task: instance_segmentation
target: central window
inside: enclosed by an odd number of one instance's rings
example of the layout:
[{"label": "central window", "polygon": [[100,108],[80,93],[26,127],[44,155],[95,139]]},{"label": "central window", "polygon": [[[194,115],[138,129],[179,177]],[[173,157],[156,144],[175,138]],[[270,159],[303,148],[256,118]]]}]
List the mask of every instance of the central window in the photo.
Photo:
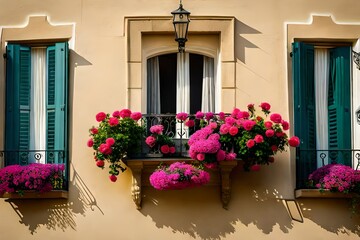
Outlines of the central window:
[{"label": "central window", "polygon": [[214,58],[203,55],[185,52],[187,53],[174,53],[155,56],[147,60],[147,114],[162,114],[183,112],[190,113],[195,113],[200,110],[204,112],[215,112],[215,91],[216,81],[214,71]]}]

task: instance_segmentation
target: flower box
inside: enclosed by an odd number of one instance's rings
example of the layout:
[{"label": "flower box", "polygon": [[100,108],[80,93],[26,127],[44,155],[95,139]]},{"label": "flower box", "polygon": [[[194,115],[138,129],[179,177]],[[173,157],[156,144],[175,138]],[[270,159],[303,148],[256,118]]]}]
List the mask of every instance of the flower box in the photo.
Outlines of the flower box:
[{"label": "flower box", "polygon": [[354,194],[350,193],[332,192],[331,192],[328,190],[310,189],[297,189],[299,190],[295,190],[295,198],[353,198],[354,196]]},{"label": "flower box", "polygon": [[32,190],[25,190],[21,193],[23,194],[15,193],[9,193],[7,192],[1,195],[0,194],[0,198],[15,199],[53,199],[62,198],[67,199],[68,197],[68,191],[62,190],[54,190],[46,192],[40,192]]}]

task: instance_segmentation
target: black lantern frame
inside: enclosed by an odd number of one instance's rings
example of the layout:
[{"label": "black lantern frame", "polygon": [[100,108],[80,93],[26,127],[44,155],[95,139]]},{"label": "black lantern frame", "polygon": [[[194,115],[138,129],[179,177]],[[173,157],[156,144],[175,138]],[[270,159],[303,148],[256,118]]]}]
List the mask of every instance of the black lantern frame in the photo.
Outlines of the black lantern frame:
[{"label": "black lantern frame", "polygon": [[189,19],[190,12],[189,12],[183,8],[182,1],[180,0],[180,3],[179,8],[171,12],[173,16],[173,23],[175,31],[175,39],[178,43],[178,48],[179,52],[185,52],[185,43],[187,40],[188,28],[190,20]]}]

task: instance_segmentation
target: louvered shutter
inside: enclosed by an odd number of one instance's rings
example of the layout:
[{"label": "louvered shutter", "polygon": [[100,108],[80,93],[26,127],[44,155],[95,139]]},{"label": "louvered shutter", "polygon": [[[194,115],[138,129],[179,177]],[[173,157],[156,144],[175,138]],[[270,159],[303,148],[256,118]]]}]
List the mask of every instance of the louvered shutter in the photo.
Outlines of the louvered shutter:
[{"label": "louvered shutter", "polygon": [[[18,45],[19,44],[9,44],[7,48],[6,75],[6,111],[5,144],[5,148],[8,152],[6,158],[5,156],[6,165],[17,164],[27,164],[27,150],[29,150],[30,132],[30,102],[31,94],[30,90],[31,86],[31,55],[30,48]],[[22,154],[21,150],[26,150]],[[24,159],[20,157],[24,155]]]},{"label": "louvered shutter", "polygon": [[[329,87],[328,111],[329,117],[329,149],[331,150],[346,149],[351,150],[351,131],[350,108],[350,57],[351,51],[350,47],[338,47],[330,50],[330,75],[331,77]],[[351,165],[351,151],[330,151],[330,157],[331,161],[335,161],[342,164]]]},{"label": "louvered shutter", "polygon": [[66,136],[67,130],[67,76],[68,68],[67,64],[68,60],[68,50],[67,43],[56,43],[55,45],[47,48],[47,138],[47,148],[48,152],[47,157],[47,161],[51,163],[63,163],[65,162],[67,146]]},{"label": "louvered shutter", "polygon": [[316,169],[316,140],[315,135],[316,131],[315,118],[315,101],[314,78],[314,46],[298,42],[294,42],[293,45],[292,68],[293,72],[294,102],[294,125],[295,135],[299,137],[302,142],[297,150],[296,168],[297,174],[297,188],[304,187],[307,176],[312,171]]}]

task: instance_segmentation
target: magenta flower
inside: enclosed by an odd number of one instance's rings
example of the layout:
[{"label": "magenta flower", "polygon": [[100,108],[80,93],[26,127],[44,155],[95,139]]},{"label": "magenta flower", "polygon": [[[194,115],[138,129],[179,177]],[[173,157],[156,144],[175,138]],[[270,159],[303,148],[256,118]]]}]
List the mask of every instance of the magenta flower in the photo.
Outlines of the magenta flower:
[{"label": "magenta flower", "polygon": [[267,120],[264,124],[265,128],[270,129],[272,128],[273,124],[272,122],[268,121]]},{"label": "magenta flower", "polygon": [[296,136],[291,137],[288,141],[289,145],[292,147],[298,147],[300,144],[300,139]]},{"label": "magenta flower", "polygon": [[284,120],[282,120],[281,125],[282,123],[283,130],[286,130],[284,131],[289,130],[290,127],[289,122],[288,122]]},{"label": "magenta flower", "polygon": [[197,160],[201,161],[205,160],[205,154],[201,153],[200,153],[198,154],[197,155]]},{"label": "magenta flower", "polygon": [[270,115],[270,120],[274,122],[275,123],[281,123],[282,119],[281,115],[276,113],[274,113]]},{"label": "magenta flower", "polygon": [[234,126],[232,126],[231,128],[230,126],[229,133],[231,136],[235,136],[238,132],[238,128]]},{"label": "magenta flower", "polygon": [[255,141],[253,139],[249,139],[246,144],[247,147],[250,148],[251,148],[255,146]]},{"label": "magenta flower", "polygon": [[181,113],[176,114],[176,118],[181,121],[185,121],[188,117],[188,114],[184,112],[179,112]]},{"label": "magenta flower", "polygon": [[97,134],[98,133],[98,129],[94,127],[92,128],[90,129],[92,130],[90,130],[92,134]]},{"label": "magenta flower", "polygon": [[110,119],[109,117],[109,125],[111,126],[115,126],[119,124],[119,119],[115,117],[111,117]]},{"label": "magenta flower", "polygon": [[254,139],[256,143],[262,143],[264,140],[263,136],[258,134],[259,135],[256,135]]},{"label": "magenta flower", "polygon": [[115,144],[115,139],[113,138],[107,138],[106,140],[106,144],[109,144],[107,145],[111,146]]},{"label": "magenta flower", "polygon": [[205,116],[206,120],[208,121],[214,117],[214,113],[210,112],[207,112]]},{"label": "magenta flower", "polygon": [[194,120],[189,120],[185,122],[185,126],[189,127],[190,128],[195,126],[195,124]]},{"label": "magenta flower", "polygon": [[134,120],[137,121],[142,118],[142,114],[139,112],[135,112],[131,113],[130,117]]},{"label": "magenta flower", "polygon": [[162,134],[164,127],[163,125],[155,125],[151,127],[150,128],[150,132],[154,134]]},{"label": "magenta flower", "polygon": [[89,147],[92,147],[94,143],[93,140],[94,139],[89,139],[87,143],[88,148]]},{"label": "magenta flower", "polygon": [[117,110],[113,112],[112,116],[115,117],[120,117],[120,111]]},{"label": "magenta flower", "polygon": [[103,121],[106,117],[106,113],[102,112],[98,112],[100,113],[96,114],[96,120],[99,122]]},{"label": "magenta flower", "polygon": [[250,131],[256,124],[256,122],[252,120],[245,120],[242,125],[243,126],[245,130]]},{"label": "magenta flower", "polygon": [[220,127],[220,134],[223,135],[227,134],[229,131],[231,126],[227,124],[222,124]]},{"label": "magenta flower", "polygon": [[198,119],[202,119],[204,117],[204,113],[200,111],[198,111],[195,116],[197,120]]},{"label": "magenta flower", "polygon": [[270,137],[274,136],[275,132],[274,130],[270,129],[269,129],[265,131],[265,135],[270,138]]},{"label": "magenta flower", "polygon": [[269,111],[271,107],[271,105],[270,104],[266,102],[262,102],[259,106],[261,107],[263,111]]},{"label": "magenta flower", "polygon": [[225,113],[223,112],[219,112],[219,115],[218,113],[220,120],[224,121],[225,119]]},{"label": "magenta flower", "polygon": [[174,146],[170,146],[172,147],[169,147],[169,152],[170,154],[174,154],[176,152],[176,148]]},{"label": "magenta flower", "polygon": [[160,147],[160,151],[164,154],[168,154],[170,151],[170,149],[168,145],[164,145]]},{"label": "magenta flower", "polygon": [[124,118],[132,116],[131,115],[131,110],[127,109],[122,109],[119,114],[121,118]]},{"label": "magenta flower", "polygon": [[104,154],[107,155],[112,153],[112,150],[110,145],[106,144],[101,144],[99,147],[99,151]]},{"label": "magenta flower", "polygon": [[155,146],[156,142],[156,138],[152,136],[148,136],[145,141],[148,146],[152,148],[153,147]]}]

